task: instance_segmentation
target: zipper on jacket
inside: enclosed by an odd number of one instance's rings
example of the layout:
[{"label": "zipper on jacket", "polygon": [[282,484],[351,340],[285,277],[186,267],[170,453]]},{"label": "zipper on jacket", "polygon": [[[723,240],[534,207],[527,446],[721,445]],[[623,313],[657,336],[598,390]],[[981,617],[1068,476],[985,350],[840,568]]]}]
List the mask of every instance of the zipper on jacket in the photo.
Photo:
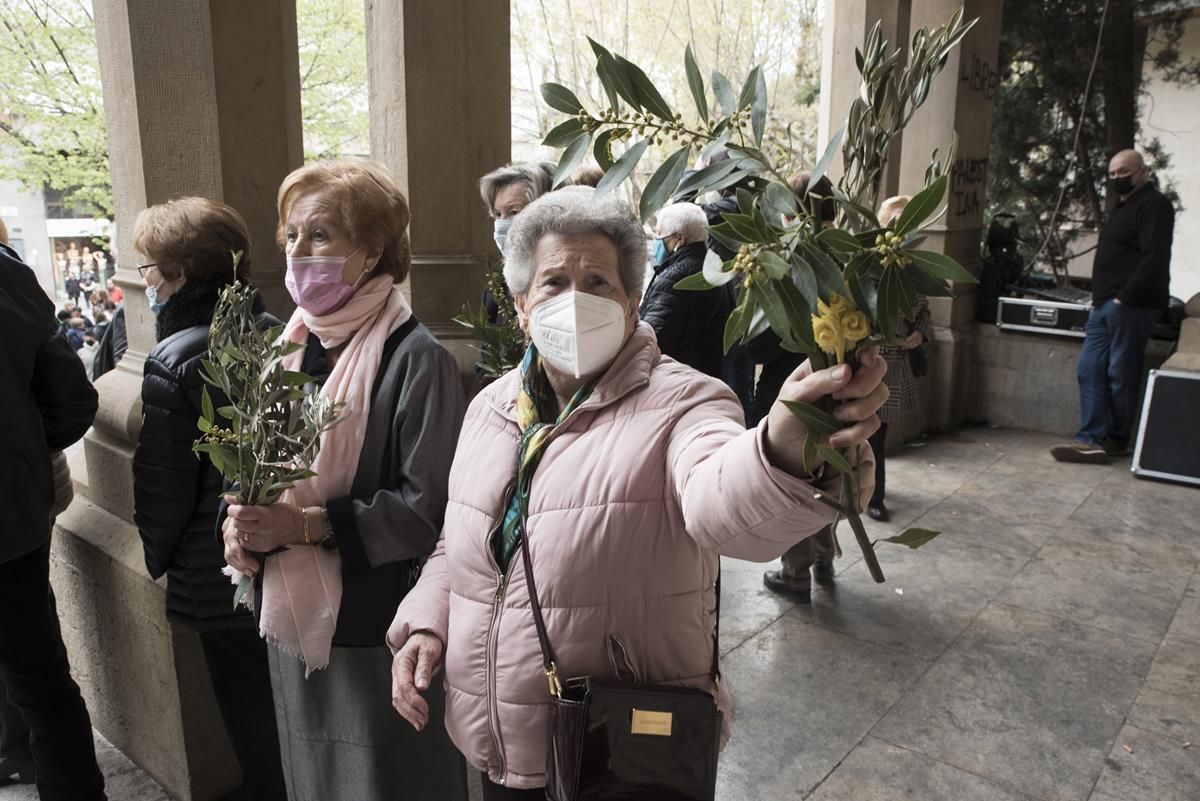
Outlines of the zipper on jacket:
[{"label": "zipper on jacket", "polygon": [[507,777],[507,768],[500,728],[497,692],[497,669],[498,635],[504,596],[508,579],[508,572],[501,573],[499,566],[491,552],[491,536],[489,532],[488,542],[484,543],[489,555],[489,559],[499,578],[493,600],[492,617],[488,632],[486,664],[487,697],[489,726],[497,756],[500,774],[500,784],[505,784]]}]

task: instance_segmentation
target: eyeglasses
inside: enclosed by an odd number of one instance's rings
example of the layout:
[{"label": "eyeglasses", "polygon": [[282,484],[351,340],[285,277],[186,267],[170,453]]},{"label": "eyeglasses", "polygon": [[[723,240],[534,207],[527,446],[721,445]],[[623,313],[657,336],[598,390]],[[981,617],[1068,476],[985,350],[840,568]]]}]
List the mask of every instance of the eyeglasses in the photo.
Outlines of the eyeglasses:
[{"label": "eyeglasses", "polygon": [[140,277],[144,280],[146,275],[147,270],[153,267],[157,267],[158,263],[154,262],[149,263],[135,265]]}]

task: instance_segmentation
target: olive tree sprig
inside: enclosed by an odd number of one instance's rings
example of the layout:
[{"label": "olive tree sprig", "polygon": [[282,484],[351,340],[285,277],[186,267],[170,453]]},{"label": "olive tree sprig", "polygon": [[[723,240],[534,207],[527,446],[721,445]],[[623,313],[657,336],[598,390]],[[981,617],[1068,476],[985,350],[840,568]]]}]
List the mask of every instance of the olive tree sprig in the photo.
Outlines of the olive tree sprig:
[{"label": "olive tree sprig", "polygon": [[[833,361],[857,367],[859,349],[902,341],[902,322],[913,320],[920,296],[951,296],[953,282],[974,282],[975,278],[952,258],[920,247],[947,190],[946,163],[934,156],[922,187],[898,217],[883,226],[873,213],[890,145],[928,96],[930,85],[975,21],[964,22],[961,8],[943,26],[916,31],[903,67],[876,25],[855,60],[861,77],[859,96],[811,173],[808,186],[814,187],[840,152],[845,170],[829,198],[811,193],[799,203],[785,176],[761,149],[767,120],[767,88],[761,66],[750,71],[737,94],[724,74],[714,70],[710,84],[715,101],[710,108],[708,89],[689,45],[683,58],[696,116],[692,123],[676,112],[641,68],[589,38],[608,105],[592,114],[569,88],[550,82],[540,87],[544,101],[568,117],[547,133],[542,144],[564,149],[553,179],[557,186],[591,153],[605,172],[596,193],[609,192],[632,173],[651,145],[672,142],[680,145],[655,169],[640,195],[639,214],[644,223],[673,199],[687,199],[714,190],[734,191],[737,208],[709,227],[709,237],[736,254],[724,262],[711,250],[700,273],[677,283],[677,289],[707,290],[736,281],[740,299],[725,324],[725,348],[773,329],[786,350],[806,354],[818,370]],[[803,460],[813,471],[823,464],[842,475],[841,497],[818,497],[848,519],[874,579],[884,580],[857,509],[859,490],[853,454],[824,444],[841,427],[828,405],[787,404],[809,429]],[[917,548],[936,533],[912,528],[890,541]],[[695,156],[704,159],[723,147],[729,157],[687,171]],[[834,226],[822,225],[822,205],[832,203],[838,209]],[[613,144],[625,146],[618,156]]]}]

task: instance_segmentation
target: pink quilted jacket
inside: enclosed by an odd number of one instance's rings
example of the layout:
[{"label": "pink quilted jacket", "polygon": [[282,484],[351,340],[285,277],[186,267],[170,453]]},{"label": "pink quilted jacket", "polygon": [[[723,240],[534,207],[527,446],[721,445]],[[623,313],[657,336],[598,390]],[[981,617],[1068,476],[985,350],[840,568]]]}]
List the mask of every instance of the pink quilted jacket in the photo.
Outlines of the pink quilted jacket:
[{"label": "pink quilted jacket", "polygon": [[[552,645],[562,677],[612,677],[610,637],[623,646],[638,681],[710,687],[718,555],[755,561],[769,561],[831,521],[833,512],[813,498],[814,486],[770,466],[762,453],[765,424],[747,432],[736,397],[721,383],[661,355],[652,328],[641,322],[591,396],[555,431],[533,480],[528,530],[533,567]],[[450,476],[449,499],[442,535],[417,585],[401,603],[387,638],[394,650],[414,631],[429,630],[445,642],[446,727],[469,763],[487,772],[492,781],[518,789],[544,786],[548,692],[519,552],[500,575],[489,542],[506,487],[514,475],[518,430],[514,409],[519,377],[515,370],[483,391],[468,409]],[[869,459],[860,468],[867,498],[874,470]],[[719,700],[728,721],[731,704],[723,680]]]}]

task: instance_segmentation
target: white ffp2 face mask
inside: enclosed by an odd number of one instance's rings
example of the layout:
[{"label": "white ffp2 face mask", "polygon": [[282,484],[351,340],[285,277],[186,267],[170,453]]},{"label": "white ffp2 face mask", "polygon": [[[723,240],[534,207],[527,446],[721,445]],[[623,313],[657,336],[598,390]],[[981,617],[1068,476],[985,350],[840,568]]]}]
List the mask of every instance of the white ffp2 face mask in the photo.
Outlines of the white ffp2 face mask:
[{"label": "white ffp2 face mask", "polygon": [[569,291],[537,305],[530,313],[530,335],[540,354],[554,368],[578,378],[588,376],[607,366],[620,350],[625,338],[625,309],[615,301],[580,292]]}]

